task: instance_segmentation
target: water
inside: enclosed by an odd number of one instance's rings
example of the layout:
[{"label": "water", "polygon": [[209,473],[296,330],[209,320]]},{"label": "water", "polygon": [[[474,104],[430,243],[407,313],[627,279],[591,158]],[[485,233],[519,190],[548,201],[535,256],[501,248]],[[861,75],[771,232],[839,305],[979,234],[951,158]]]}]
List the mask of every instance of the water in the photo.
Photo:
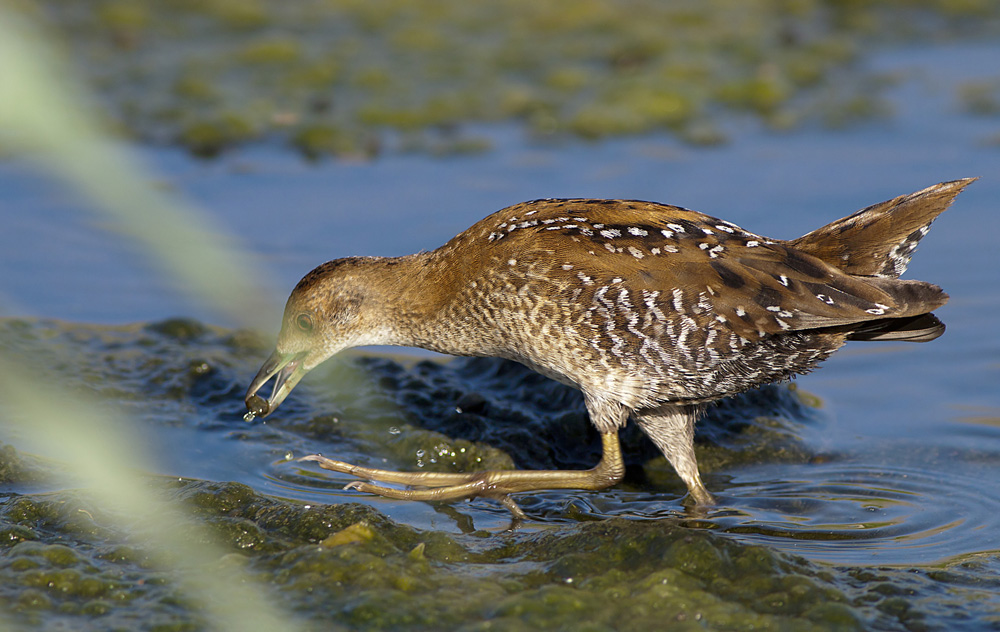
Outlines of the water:
[{"label": "water", "polygon": [[[743,128],[732,146],[693,150],[661,137],[548,147],[527,144],[515,129],[486,129],[499,149],[481,156],[429,159],[424,156],[390,156],[372,163],[308,165],[271,147],[255,147],[207,164],[168,150],[140,150],[167,185],[200,205],[245,244],[274,275],[261,291],[273,294],[276,316],[284,297],[301,275],[322,261],[351,254],[398,255],[433,248],[491,211],[526,198],[577,196],[642,198],[678,204],[735,222],[760,234],[790,239],[869,204],[949,179],[982,175],[934,225],[905,276],[941,284],[952,299],[938,314],[949,326],[944,338],[922,345],[853,343],[797,384],[821,402],[805,419],[787,415],[782,423],[806,455],[801,458],[729,465],[706,473],[706,484],[721,503],[706,516],[687,516],[679,501],[683,492],[667,474],[600,492],[546,492],[519,499],[533,520],[520,533],[548,533],[589,521],[620,517],[643,521],[669,520],[837,567],[917,568],[916,598],[933,626],[951,626],[956,612],[928,574],[936,567],[955,575],[944,584],[971,600],[971,628],[1000,611],[1000,589],[987,583],[1000,567],[1000,337],[995,333],[1000,305],[1000,265],[996,243],[1000,230],[1000,146],[988,140],[1000,131],[999,119],[963,115],[954,96],[959,82],[992,76],[1000,47],[988,44],[897,51],[874,58],[874,67],[909,78],[891,91],[892,118],[833,133],[818,128],[784,136]],[[352,405],[386,407],[362,428],[351,422],[351,391],[328,394],[330,379],[311,378],[281,409],[290,422],[243,423],[241,393],[266,351],[233,359],[210,404],[171,404],[155,413],[130,403],[157,458],[149,472],[217,481],[240,481],[265,494],[312,503],[363,502],[403,524],[457,536],[479,529],[499,533],[510,521],[503,506],[484,500],[441,506],[388,500],[341,489],[350,479],[285,459],[316,451],[345,460],[391,468],[409,466],[406,448],[379,448],[421,424],[411,419],[401,433],[397,402],[377,400]],[[0,290],[4,315],[40,316],[78,323],[148,322],[179,315],[211,321],[216,316],[190,299],[105,226],[96,225],[74,197],[16,163],[0,164],[3,263]],[[312,431],[308,420],[327,410],[340,411],[342,430]],[[530,394],[483,390],[487,395],[531,409]],[[567,457],[585,468],[593,447]]]}]

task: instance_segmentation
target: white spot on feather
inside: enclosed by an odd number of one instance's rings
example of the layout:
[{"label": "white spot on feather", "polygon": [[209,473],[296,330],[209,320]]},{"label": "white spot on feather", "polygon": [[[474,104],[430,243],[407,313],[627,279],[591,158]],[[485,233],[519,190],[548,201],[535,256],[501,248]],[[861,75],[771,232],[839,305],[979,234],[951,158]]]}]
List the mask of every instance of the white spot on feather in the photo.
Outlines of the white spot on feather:
[{"label": "white spot on feather", "polygon": [[684,312],[683,299],[683,291],[679,288],[675,288],[672,290],[673,300],[673,304],[676,311],[680,312]]}]

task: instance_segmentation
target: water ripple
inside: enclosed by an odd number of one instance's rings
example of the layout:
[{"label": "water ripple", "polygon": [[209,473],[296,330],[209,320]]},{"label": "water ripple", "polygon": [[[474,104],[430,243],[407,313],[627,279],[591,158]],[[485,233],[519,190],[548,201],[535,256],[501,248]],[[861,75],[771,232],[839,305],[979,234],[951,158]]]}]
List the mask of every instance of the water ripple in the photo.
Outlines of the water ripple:
[{"label": "water ripple", "polygon": [[[718,506],[699,516],[684,510],[677,495],[649,489],[639,491],[622,487],[595,492],[575,491],[551,491],[517,495],[521,506],[534,518],[524,529],[542,528],[542,524],[569,523],[613,517],[678,522],[692,529],[707,529],[809,558],[836,564],[892,566],[929,565],[975,553],[1000,550],[1000,491],[989,485],[967,465],[962,470],[946,471],[908,466],[880,466],[876,470],[870,462],[761,466],[742,469],[726,486],[715,485]],[[345,479],[313,475],[277,462],[265,477],[283,495],[321,502],[361,501],[400,512],[404,503],[341,491]],[[457,504],[452,508],[469,517],[479,528],[504,527],[510,518],[503,507],[490,500]],[[419,525],[422,519],[446,509],[416,502],[409,512]]]},{"label": "water ripple", "polygon": [[727,507],[712,516],[705,526],[812,558],[838,563],[892,565],[926,564],[977,551],[1000,549],[1000,499],[993,488],[984,486],[982,478],[953,471],[945,472],[908,467],[887,467],[874,471],[870,465],[834,463],[809,467],[809,480],[774,479],[767,481],[735,481],[720,501]]}]

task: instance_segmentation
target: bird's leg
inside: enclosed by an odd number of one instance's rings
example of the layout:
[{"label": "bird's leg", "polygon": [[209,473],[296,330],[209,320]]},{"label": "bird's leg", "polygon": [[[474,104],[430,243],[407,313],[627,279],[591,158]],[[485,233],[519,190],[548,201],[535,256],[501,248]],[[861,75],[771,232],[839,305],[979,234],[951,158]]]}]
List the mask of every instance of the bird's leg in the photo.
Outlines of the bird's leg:
[{"label": "bird's leg", "polygon": [[692,499],[699,505],[712,505],[715,501],[701,481],[694,450],[694,424],[699,410],[690,407],[674,406],[664,406],[659,408],[637,412],[635,420],[663,453],[686,485]]},{"label": "bird's leg", "polygon": [[603,452],[601,460],[596,467],[588,470],[491,470],[468,473],[400,472],[358,466],[317,455],[304,456],[299,461],[316,461],[322,468],[385,483],[395,483],[428,488],[424,489],[397,489],[360,481],[351,482],[346,488],[398,499],[430,501],[445,501],[479,497],[501,500],[518,518],[524,515],[508,496],[513,493],[553,489],[575,489],[598,490],[614,485],[623,478],[625,470],[617,430],[601,434]]}]

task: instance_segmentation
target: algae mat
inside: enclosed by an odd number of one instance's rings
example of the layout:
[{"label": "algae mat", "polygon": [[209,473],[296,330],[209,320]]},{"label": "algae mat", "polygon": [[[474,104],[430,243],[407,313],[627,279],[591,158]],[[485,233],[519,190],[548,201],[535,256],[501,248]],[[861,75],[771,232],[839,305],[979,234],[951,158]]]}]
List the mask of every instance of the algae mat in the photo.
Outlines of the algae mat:
[{"label": "algae mat", "polygon": [[[197,630],[218,627],[206,614],[198,595],[182,589],[184,576],[221,567],[260,587],[270,607],[285,614],[289,629],[520,630],[728,629],[799,630],[862,629],[915,630],[999,625],[995,554],[979,554],[931,567],[895,569],[822,564],[746,542],[717,528],[725,518],[660,511],[652,496],[680,497],[683,493],[637,434],[626,437],[631,466],[624,488],[636,500],[627,514],[582,512],[579,496],[557,494],[528,506],[534,521],[516,531],[478,529],[469,508],[492,511],[489,500],[437,508],[455,529],[413,528],[359,502],[361,495],[331,491],[341,485],[283,458],[321,444],[355,455],[376,455],[415,468],[538,467],[572,465],[590,460],[596,446],[574,392],[512,364],[493,360],[461,360],[444,363],[355,355],[326,372],[323,381],[339,388],[297,390],[282,420],[250,428],[240,419],[241,388],[265,349],[253,336],[178,320],[118,327],[70,325],[48,321],[6,320],[0,323],[0,353],[42,366],[48,381],[59,380],[65,389],[90,392],[127,413],[142,433],[183,432],[184,447],[157,445],[159,451],[196,451],[200,443],[227,446],[212,452],[233,479],[242,476],[234,455],[239,453],[276,485],[267,496],[242,483],[189,479],[182,470],[197,471],[200,452],[179,461],[159,460],[142,476],[149,493],[185,508],[200,530],[219,544],[218,554],[179,568],[149,547],[143,530],[73,486],[63,466],[4,447],[0,452],[0,603],[11,622],[34,628],[88,630]],[[799,463],[818,458],[798,437],[797,429],[817,422],[816,400],[786,387],[771,387],[715,411],[703,426],[699,448],[713,474],[756,464]],[[519,450],[524,437],[492,426],[511,417],[564,450]]]},{"label": "algae mat", "polygon": [[[300,2],[152,0],[89,0],[78,2],[20,3],[49,24],[88,81],[102,95],[110,118],[124,135],[148,142],[177,143],[204,157],[240,144],[261,139],[279,139],[307,156],[371,157],[387,148],[448,153],[486,150],[491,142],[468,127],[473,123],[517,121],[536,139],[607,137],[665,131],[698,146],[725,143],[734,114],[782,131],[817,122],[835,127],[892,113],[879,95],[894,79],[866,69],[862,59],[876,47],[991,36],[998,32],[996,4],[985,0],[945,0],[854,2],[795,0],[630,1],[580,0],[570,3],[517,0],[481,3],[446,0],[431,2],[305,0]],[[966,99],[971,109],[996,109],[997,85],[970,86]]]}]

